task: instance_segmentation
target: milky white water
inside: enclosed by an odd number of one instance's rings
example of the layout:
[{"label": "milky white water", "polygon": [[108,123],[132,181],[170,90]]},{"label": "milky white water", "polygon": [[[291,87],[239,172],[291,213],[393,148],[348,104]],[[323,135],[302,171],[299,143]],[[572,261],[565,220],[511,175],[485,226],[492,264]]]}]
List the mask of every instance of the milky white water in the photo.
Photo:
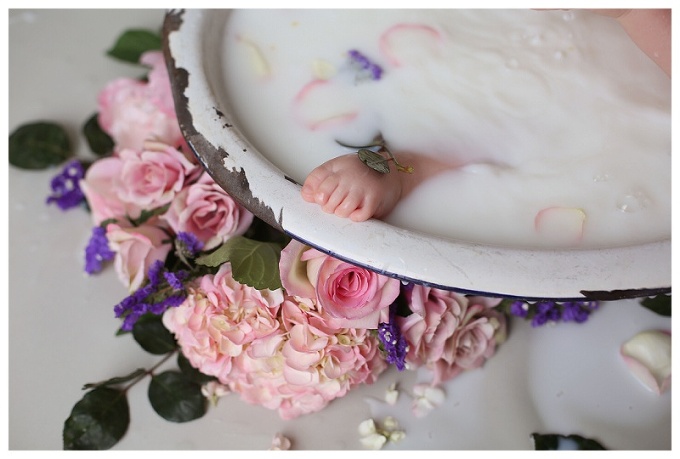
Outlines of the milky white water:
[{"label": "milky white water", "polygon": [[[316,165],[351,151],[338,145],[336,139],[351,145],[367,144],[380,131],[393,152],[412,151],[469,164],[426,180],[385,219],[398,226],[454,239],[501,245],[598,247],[628,245],[670,238],[671,222],[671,152],[670,79],[638,49],[614,20],[581,11],[469,10],[235,10],[230,17],[224,39],[224,69],[230,98],[238,123],[261,153],[299,184]],[[357,50],[383,69],[380,79],[372,79],[350,64],[348,50]]]}]

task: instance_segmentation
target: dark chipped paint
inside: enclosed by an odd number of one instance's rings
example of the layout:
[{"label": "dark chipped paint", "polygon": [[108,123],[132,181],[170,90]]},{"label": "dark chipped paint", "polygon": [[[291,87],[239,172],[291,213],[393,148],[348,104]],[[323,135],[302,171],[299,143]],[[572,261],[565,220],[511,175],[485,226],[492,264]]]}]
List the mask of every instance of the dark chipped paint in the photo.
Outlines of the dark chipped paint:
[{"label": "dark chipped paint", "polygon": [[623,299],[647,297],[652,297],[661,294],[671,294],[671,287],[667,288],[645,289],[631,289],[623,290],[601,291],[581,291],[585,298],[590,300],[607,301],[614,301]]},{"label": "dark chipped paint", "polygon": [[[200,133],[194,128],[192,116],[188,109],[188,100],[184,92],[188,86],[188,72],[183,68],[177,68],[169,46],[169,35],[181,28],[184,10],[174,10],[166,13],[163,28],[163,51],[170,78],[175,108],[181,131],[191,149],[202,165],[220,187],[238,202],[268,224],[282,231],[282,213],[277,219],[272,209],[252,194],[247,177],[242,168],[240,172],[231,171],[224,167],[224,160],[230,154],[222,148],[216,148]],[[220,118],[225,119],[224,113],[215,107],[215,111]],[[234,126],[226,119],[225,127],[229,128]]]}]

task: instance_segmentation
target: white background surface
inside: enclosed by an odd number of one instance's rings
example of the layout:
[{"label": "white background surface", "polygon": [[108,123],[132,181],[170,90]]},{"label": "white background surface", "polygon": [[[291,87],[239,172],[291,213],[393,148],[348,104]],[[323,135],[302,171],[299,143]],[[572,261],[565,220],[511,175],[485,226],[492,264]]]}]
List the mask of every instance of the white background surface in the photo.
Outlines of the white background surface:
[{"label": "white background surface", "polygon": [[[408,393],[416,379],[415,373],[389,371],[376,385],[361,387],[319,413],[282,422],[275,412],[245,404],[234,395],[224,398],[204,418],[185,424],[172,424],[155,415],[146,399],[147,379],[130,390],[131,425],[117,449],[238,449],[267,450],[276,431],[291,437],[294,449],[361,449],[356,426],[369,416],[394,415],[406,429],[406,439],[389,449],[533,449],[529,437],[532,432],[578,434],[595,438],[611,449],[671,449],[671,393],[658,397],[639,384],[624,366],[617,351],[622,342],[648,327],[670,329],[672,321],[640,308],[635,299],[603,305],[584,326],[570,324],[534,329],[522,322],[515,323],[508,340],[482,370],[471,371],[446,385],[447,403],[419,421],[408,410]],[[61,450],[63,424],[74,404],[83,396],[82,385],[153,365],[160,359],[143,352],[130,336],[114,337],[119,322],[113,316],[113,306],[127,294],[111,269],[90,278],[83,273],[83,251],[90,233],[90,217],[80,208],[63,214],[57,207],[44,205],[54,170],[39,173],[8,168],[9,257],[9,348],[8,441],[10,450]],[[78,156],[88,155],[80,134],[81,125],[96,109],[96,95],[108,81],[121,76],[141,76],[143,70],[105,57],[105,52],[126,28],[161,28],[164,11],[96,10],[27,11],[9,10],[9,132],[26,122],[42,119],[59,122],[67,128],[73,140],[79,139]],[[386,387],[397,380],[404,390],[396,408],[366,398],[382,398]]]}]

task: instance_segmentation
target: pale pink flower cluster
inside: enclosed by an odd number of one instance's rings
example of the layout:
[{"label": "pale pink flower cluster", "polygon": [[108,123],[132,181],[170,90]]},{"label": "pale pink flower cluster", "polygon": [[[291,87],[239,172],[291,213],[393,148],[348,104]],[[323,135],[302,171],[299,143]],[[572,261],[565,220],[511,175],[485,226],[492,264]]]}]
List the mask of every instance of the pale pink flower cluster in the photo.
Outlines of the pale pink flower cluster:
[{"label": "pale pink flower cluster", "polygon": [[407,365],[412,368],[425,366],[434,372],[433,386],[454,377],[464,371],[479,367],[495,353],[496,345],[504,340],[506,335],[506,317],[494,308],[501,300],[482,297],[470,297],[454,292],[419,285],[415,285],[411,291],[409,304],[412,314],[406,317],[397,317],[396,320],[409,346],[406,361]]},{"label": "pale pink flower cluster", "polygon": [[124,78],[118,79],[107,85],[99,95],[98,120],[102,129],[113,138],[115,145],[113,155],[95,161],[88,169],[80,185],[90,207],[94,225],[105,224],[110,248],[115,252],[114,266],[122,282],[132,291],[141,285],[150,265],[157,260],[164,260],[171,249],[169,242],[175,233],[190,232],[208,249],[213,248],[234,236],[243,234],[252,222],[253,215],[237,203],[212,180],[192,158],[183,139],[175,113],[169,80],[162,53],[153,50],[141,56],[141,63],[151,68],[147,81]]},{"label": "pale pink flower cluster", "polygon": [[215,376],[232,391],[240,394],[243,400],[279,411],[281,418],[288,419],[320,410],[333,400],[346,394],[353,386],[363,383],[372,383],[387,366],[380,353],[377,339],[365,329],[339,327],[333,323],[333,318],[315,307],[314,301],[285,295],[282,290],[257,290],[233,280],[230,263],[224,263],[215,275],[206,275],[198,279],[185,302],[178,307],[168,309],[163,316],[163,323],[176,337],[183,353],[195,368],[206,374]]}]

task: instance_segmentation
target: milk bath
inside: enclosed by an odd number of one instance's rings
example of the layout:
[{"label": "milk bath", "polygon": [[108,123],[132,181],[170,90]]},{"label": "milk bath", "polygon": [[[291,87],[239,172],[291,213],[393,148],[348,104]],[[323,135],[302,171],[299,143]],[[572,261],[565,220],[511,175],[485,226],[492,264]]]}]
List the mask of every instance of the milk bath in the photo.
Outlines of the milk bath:
[{"label": "milk bath", "polygon": [[[499,245],[537,247],[613,247],[668,239],[671,226],[671,152],[670,79],[632,43],[616,21],[583,11],[477,10],[234,10],[227,24],[223,45],[225,82],[237,123],[264,156],[300,184],[313,168],[332,158],[353,151],[338,144],[367,145],[380,132],[397,158],[402,150],[461,161],[467,165],[425,181],[385,219],[396,226],[452,239]],[[382,70],[378,79],[357,68],[348,57],[349,50],[357,50]]]}]

